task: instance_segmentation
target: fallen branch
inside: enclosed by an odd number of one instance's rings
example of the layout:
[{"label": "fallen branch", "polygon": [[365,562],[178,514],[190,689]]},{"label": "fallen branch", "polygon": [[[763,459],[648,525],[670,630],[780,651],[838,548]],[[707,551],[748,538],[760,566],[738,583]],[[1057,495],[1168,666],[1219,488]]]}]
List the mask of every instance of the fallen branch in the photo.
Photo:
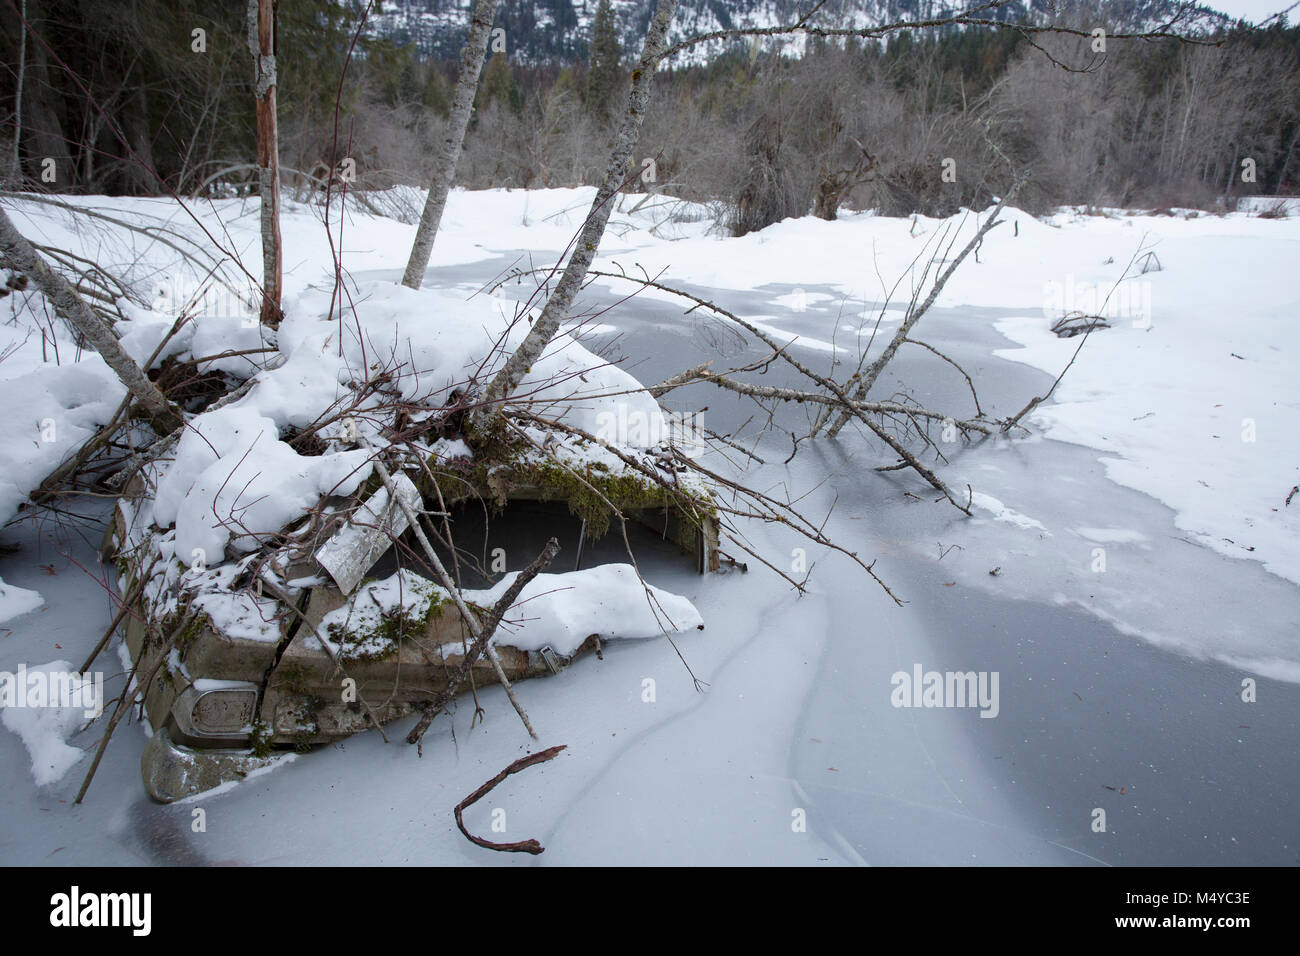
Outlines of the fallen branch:
[{"label": "fallen branch", "polygon": [[122,599],[115,615],[102,636],[81,666],[78,673],[83,674],[88,672],[95,659],[102,651],[116,633],[119,626],[127,614],[131,612],[132,606],[142,587],[142,581],[137,581],[128,590]]},{"label": "fallen branch", "polygon": [[864,401],[780,386],[761,385],[732,379],[724,375],[703,371],[691,370],[694,374],[688,381],[684,378],[687,372],[655,387],[665,391],[695,382],[707,382],[727,390],[752,397],[772,399],[784,402],[820,404],[849,410],[850,414],[860,413],[901,414],[943,422],[952,421],[956,427],[991,435],[998,430],[994,424],[974,419],[958,419],[944,413],[893,402]]},{"label": "fallen branch", "polygon": [[545,848],[533,838],[513,843],[495,843],[473,835],[464,826],[461,812],[483,797],[510,775],[521,771],[533,765],[551,760],[568,746],[558,745],[516,760],[456,805],[454,812],[457,826],[467,839],[479,846],[500,852],[524,852],[536,855],[543,853]]},{"label": "fallen branch", "polygon": [[[726,389],[752,397],[799,403],[808,402],[840,407],[843,420],[857,418],[958,509],[969,515],[968,508],[960,504],[934,472],[926,467],[878,424],[867,417],[867,412],[896,413],[944,421],[950,420],[950,416],[894,403],[865,402],[865,390],[860,386],[853,397],[832,380],[813,371],[788,353],[789,342],[783,346],[751,323],[729,311],[699,297],[664,285],[653,279],[591,270],[590,275],[625,279],[688,299],[738,325],[774,349],[773,359],[778,355],[802,374],[827,390],[829,395],[781,387],[754,385],[709,372],[707,364],[690,369],[648,389],[655,397],[694,381],[707,381]],[[972,241],[938,280],[928,299],[905,325],[909,329],[925,312],[960,261],[994,224],[1005,200],[993,212]],[[993,426],[977,421],[955,421],[957,427],[992,434]],[[889,358],[906,337],[896,337],[887,352]],[[839,429],[838,421],[827,435],[833,438]],[[819,424],[809,437],[814,437]],[[885,366],[880,364],[876,374]]]},{"label": "fallen branch", "polygon": [[511,607],[524,587],[552,562],[561,549],[556,538],[552,537],[541,553],[527,568],[520,572],[500,600],[498,600],[482,623],[482,629],[436,699],[424,709],[422,716],[406,737],[408,744],[420,744],[422,737],[435,718],[443,711],[479,659],[486,651],[489,643],[506,611]]},{"label": "fallen branch", "polygon": [[[1002,221],[998,218],[1008,202],[1018,191],[1022,181],[1017,181],[1000,200],[992,212],[957,256],[950,261],[946,269],[938,275],[926,299],[908,313],[890,342],[865,371],[860,371],[852,378],[857,384],[852,398],[857,401],[863,400],[904,341],[908,340],[910,331],[935,302],[946,284],[969,253],[982,243],[984,236]],[[827,437],[834,438],[843,427],[853,416],[848,410],[842,410],[827,432]]]},{"label": "fallen branch", "polygon": [[[91,765],[73,802],[75,806],[81,803],[91,783],[106,750],[110,739],[121,719],[130,710],[127,701],[141,661],[144,655],[144,647],[127,677],[126,684],[117,700],[115,709],[100,742]],[[158,659],[145,680],[137,684],[140,700],[146,699],[155,677],[168,660],[168,654],[176,640],[189,625],[197,614],[191,608],[180,620],[176,627],[162,645],[158,655]]]},{"label": "fallen branch", "polygon": [[97,351],[126,388],[134,395],[162,435],[182,426],[183,419],[178,409],[169,402],[122,346],[107,323],[89,307],[69,281],[48,266],[31,244],[19,231],[4,211],[0,208],[0,251],[18,271],[30,276],[61,318]]}]

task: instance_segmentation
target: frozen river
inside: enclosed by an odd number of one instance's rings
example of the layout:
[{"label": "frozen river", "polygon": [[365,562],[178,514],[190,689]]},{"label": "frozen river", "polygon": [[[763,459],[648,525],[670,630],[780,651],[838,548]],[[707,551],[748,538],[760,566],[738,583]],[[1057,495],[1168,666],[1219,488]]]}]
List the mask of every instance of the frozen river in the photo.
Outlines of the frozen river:
[{"label": "frozen river", "polygon": [[[826,534],[868,560],[906,605],[899,608],[851,562],[770,528],[753,529],[753,541],[777,557],[803,546],[816,567],[804,598],[751,560],[749,573],[699,578],[677,561],[655,556],[644,562],[652,582],[691,597],[709,626],[677,642],[705,689],[699,692],[665,640],[617,645],[553,678],[519,685],[545,745],[567,743],[566,755],[505,783],[467,815],[467,825],[485,832],[491,806],[508,810],[510,839],[536,836],[548,849],[540,858],[487,853],[466,843],[451,822],[451,806],[524,750],[527,740],[498,692],[483,693],[488,722],[472,730],[462,707],[452,732],[441,717],[419,758],[391,732],[389,745],[369,732],[189,805],[156,806],[145,797],[138,778],[139,728],[120,728],[84,807],[70,807],[85,763],[52,788],[34,788],[19,738],[0,733],[0,758],[10,781],[0,798],[0,857],[7,863],[421,863],[425,864],[682,863],[1165,865],[1300,864],[1300,687],[1233,664],[1289,648],[1300,662],[1300,591],[1254,562],[1233,559],[1186,538],[1163,503],[1109,481],[1095,451],[1055,441],[996,442],[953,452],[942,472],[955,490],[967,484],[1015,510],[963,516],[906,472],[876,473],[889,454],[848,428],[836,442],[805,443],[787,466],[790,438],[776,430],[755,449],[770,463],[751,472],[750,484],[806,495],[800,510],[827,519]],[[78,661],[109,620],[108,603],[53,543],[91,567],[98,530],[91,524],[15,531],[22,555],[0,557],[0,577],[46,595],[47,609],[16,621],[0,645],[0,668],[60,657]],[[648,383],[709,359],[736,365],[758,356],[713,321],[660,300],[637,297],[596,318],[584,341]],[[992,354],[1008,344],[992,323],[1016,310],[935,309],[918,329],[973,374],[987,414],[1009,416],[1051,383],[1048,375]],[[825,371],[837,347],[851,347],[863,303],[841,303],[834,289],[808,286],[802,312],[778,304],[795,293],[790,286],[690,290],[807,341],[792,346],[801,359]],[[891,679],[915,669],[997,675],[997,716],[986,720],[978,708],[896,707]],[[969,394],[960,376],[919,349],[901,354],[875,392],[884,396],[906,379],[924,405],[969,410]],[[726,433],[754,413],[736,397],[701,385],[672,393],[673,408],[704,411],[705,426]],[[516,258],[432,270],[428,281],[468,287],[487,281]],[[595,311],[615,301],[613,289],[594,285],[582,300]],[[801,410],[785,409],[776,424],[807,431]],[[798,385],[778,361],[765,381]],[[1255,702],[1243,701],[1243,680],[1255,681]],[[205,830],[194,832],[194,808],[205,810]],[[1098,546],[1106,551],[1105,571],[1093,570]]]}]

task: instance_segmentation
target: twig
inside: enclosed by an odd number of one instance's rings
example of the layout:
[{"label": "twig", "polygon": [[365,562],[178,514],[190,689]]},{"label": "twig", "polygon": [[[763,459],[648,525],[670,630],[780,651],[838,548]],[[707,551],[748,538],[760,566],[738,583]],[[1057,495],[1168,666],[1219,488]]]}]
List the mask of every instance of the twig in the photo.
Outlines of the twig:
[{"label": "twig", "polygon": [[101,638],[97,643],[79,669],[78,673],[84,674],[88,672],[95,659],[103,650],[116,632],[119,625],[130,610],[132,604],[135,600],[142,585],[142,581],[137,581],[128,590],[127,594],[123,596],[117,612]]},{"label": "twig", "polygon": [[[949,262],[947,268],[937,276],[926,299],[908,313],[892,339],[881,353],[857,379],[853,397],[857,401],[864,400],[877,379],[894,356],[898,349],[909,336],[910,331],[935,302],[946,284],[968,254],[981,243],[987,232],[1001,222],[998,217],[1008,202],[1017,192],[1022,181],[1018,180],[1000,200],[992,212],[957,256]],[[827,437],[834,438],[853,415],[845,408],[827,432]]]},{"label": "twig", "polygon": [[[122,717],[127,711],[126,701],[139,666],[139,658],[127,678],[126,685],[117,700],[117,705],[101,740],[93,761],[74,800],[74,805],[81,803],[91,783],[108,745],[110,739]],[[159,650],[158,660],[145,681],[139,683],[138,688],[141,698],[145,698],[158,672],[167,661],[169,652],[176,639],[190,623],[196,614],[191,609],[183,617]],[[140,660],[144,657],[145,647],[141,648]]]},{"label": "twig", "polygon": [[479,846],[489,849],[504,852],[524,852],[536,855],[543,853],[545,848],[535,839],[529,839],[513,843],[495,843],[473,835],[464,826],[462,812],[483,797],[510,775],[521,771],[533,765],[551,760],[568,746],[558,745],[516,760],[456,805],[454,812],[457,826],[467,839]]}]

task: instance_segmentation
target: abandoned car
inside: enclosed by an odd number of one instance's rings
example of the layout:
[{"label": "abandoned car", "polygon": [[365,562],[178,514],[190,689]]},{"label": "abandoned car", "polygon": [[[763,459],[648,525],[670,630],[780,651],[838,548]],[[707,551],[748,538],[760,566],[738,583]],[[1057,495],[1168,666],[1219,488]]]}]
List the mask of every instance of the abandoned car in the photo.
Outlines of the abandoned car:
[{"label": "abandoned car", "polygon": [[[470,447],[462,440],[420,431],[419,419],[431,406],[443,410],[458,368],[415,396],[406,377],[373,373],[364,388],[354,382],[364,357],[344,354],[315,393],[321,363],[335,326],[317,319],[294,328],[302,340],[279,367],[262,371],[241,400],[195,416],[173,449],[132,478],[117,506],[103,546],[129,610],[122,630],[150,735],[141,763],[146,790],[165,803],[243,777],[291,749],[305,750],[399,718],[436,700],[473,641],[448,582],[479,616],[502,597],[515,572],[537,557],[541,539],[564,537],[564,559],[529,583],[514,603],[525,612],[508,614],[461,689],[552,674],[612,637],[647,637],[704,626],[690,601],[647,584],[628,561],[629,527],[641,527],[643,545],[685,551],[699,573],[718,569],[718,512],[710,483],[693,469],[674,467],[671,443],[605,441],[592,435],[596,413],[660,416],[661,408],[635,379],[570,342],[548,368],[537,369],[568,404],[548,403],[551,426],[525,414],[511,424],[516,439]],[[425,321],[410,353],[410,364],[462,361],[444,329]],[[504,321],[490,303],[478,318]]]}]

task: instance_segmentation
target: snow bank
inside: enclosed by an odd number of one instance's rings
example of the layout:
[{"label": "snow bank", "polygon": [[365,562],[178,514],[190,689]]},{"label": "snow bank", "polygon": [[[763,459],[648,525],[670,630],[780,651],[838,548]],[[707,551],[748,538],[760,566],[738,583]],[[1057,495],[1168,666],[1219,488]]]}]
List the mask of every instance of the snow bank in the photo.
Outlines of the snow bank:
[{"label": "snow bank", "polygon": [[84,355],[81,361],[64,365],[44,365],[12,378],[0,380],[0,403],[5,411],[0,417],[0,448],[4,448],[4,466],[0,473],[0,526],[12,519],[31,491],[112,417],[126,391],[98,355]]},{"label": "snow bank", "polygon": [[351,494],[371,472],[367,451],[340,452],[318,457],[303,457],[279,439],[273,420],[254,409],[235,405],[195,418],[180,441],[174,461],[166,468],[159,482],[154,502],[154,517],[161,527],[176,525],[176,553],[185,562],[199,557],[204,565],[224,560],[227,542],[239,553],[255,550],[263,540],[305,512],[327,494]]},{"label": "snow bank", "polygon": [[[159,466],[153,517],[161,529],[176,525],[175,553],[185,562],[200,556],[206,564],[223,560],[228,543],[235,552],[247,552],[314,506],[324,495],[349,495],[370,475],[369,452],[363,449],[347,451],[333,445],[321,456],[304,456],[280,438],[285,428],[302,428],[351,404],[357,383],[390,371],[394,374],[383,394],[369,397],[355,413],[359,428],[375,433],[367,409],[381,422],[393,414],[381,408],[397,397],[406,402],[440,408],[472,376],[484,381],[527,332],[527,323],[513,304],[485,296],[470,301],[432,289],[413,290],[377,280],[357,287],[342,320],[330,317],[330,293],[314,290],[289,307],[279,333],[285,364],[259,374],[252,390],[236,403],[196,417],[179,443],[173,462]],[[658,405],[633,377],[589,352],[568,335],[559,335],[531,370],[516,394],[547,414],[595,434],[611,415],[648,423],[645,442],[668,431]],[[325,437],[342,438],[342,425],[335,424]]]},{"label": "snow bank", "polygon": [[[398,385],[404,401],[442,403],[472,375],[482,381],[491,376],[527,332],[532,315],[508,300],[484,296],[469,299],[435,289],[412,290],[391,282],[373,281],[360,285],[342,322],[343,356],[338,358],[340,322],[329,315],[331,296],[327,290],[304,294],[281,329],[282,348],[291,356],[287,367],[263,376],[268,389],[276,388],[276,399],[295,410],[304,402],[292,400],[292,391],[321,382],[324,367],[332,366],[338,380],[399,366],[404,375]],[[658,406],[635,378],[590,352],[568,334],[557,335],[515,395],[534,404],[546,403],[545,413],[594,433],[600,411],[622,411],[663,422]],[[310,403],[318,414],[322,396],[314,394]],[[337,392],[339,381],[330,381],[329,387]],[[287,379],[287,388],[276,387]]]},{"label": "snow bank", "polygon": [[[417,375],[404,385],[404,397],[447,391],[486,359],[500,360],[498,349],[517,342],[527,328],[505,301],[403,289],[393,280],[369,284],[354,295],[361,319],[345,332],[340,355],[337,320],[328,322],[329,295],[312,290],[332,256],[320,206],[285,201],[281,222],[285,248],[295,250],[284,266],[284,297],[291,313],[298,298],[303,306],[281,331],[290,361],[276,376],[263,376],[259,397],[245,404],[281,428],[306,426],[340,397],[349,378],[364,372],[375,355],[408,360],[405,338],[410,337]],[[62,197],[72,210],[13,199],[8,208],[23,233],[91,260],[132,287],[145,304],[119,302],[128,321],[116,327],[126,352],[142,363],[155,350],[183,307],[194,304],[194,318],[171,339],[155,361],[203,357],[275,344],[248,314],[244,278],[230,268],[209,278],[205,264],[121,226],[72,211],[82,209],[148,228],[169,228],[205,249],[219,235],[229,251],[255,263],[260,249],[257,216],[247,216],[247,202],[235,199],[192,204],[186,213],[170,198]],[[10,327],[0,334],[0,351],[11,350],[0,364],[0,400],[9,413],[0,423],[7,464],[0,476],[0,525],[11,519],[30,491],[112,414],[126,392],[95,354],[80,354],[61,321],[50,322],[39,294],[7,297]],[[452,191],[430,267],[470,263],[516,247],[560,256],[583,224],[595,191],[584,189]],[[555,341],[522,390],[535,399],[567,403],[569,423],[594,431],[598,411],[589,399],[598,393],[638,387],[630,376],[609,368],[566,335]],[[265,436],[241,468],[211,460],[195,472],[197,451],[188,448],[188,469],[170,482],[193,486],[204,472],[207,478],[239,480],[273,467],[292,477],[295,487],[260,506],[248,518],[270,522],[293,511],[306,495],[335,473],[333,465],[306,466],[275,446],[267,429],[244,420],[227,426],[208,420],[199,429]],[[415,224],[367,214],[354,201],[330,215],[344,230],[334,238],[352,272],[394,269],[392,250],[410,248]],[[703,235],[711,227],[706,207],[665,198],[631,213],[644,197],[620,196],[613,228],[640,243],[665,244],[665,235]],[[218,552],[224,544],[213,515],[199,521],[196,514],[218,497],[214,489],[201,482],[193,506],[180,521],[185,530],[178,545]],[[205,367],[246,378],[263,355],[213,359]],[[403,190],[400,195],[375,197],[380,208],[422,208],[423,191]],[[624,406],[653,417],[658,408],[645,395],[624,397]],[[261,480],[236,500],[241,508],[265,489]],[[42,438],[42,432],[51,420],[58,438]],[[612,231],[609,248],[622,247]]]},{"label": "snow bank", "polygon": [[[1300,433],[1295,324],[1300,305],[1291,277],[1300,254],[1300,229],[1293,223],[1256,220],[1258,232],[1276,232],[1275,242],[1245,241],[1235,236],[1198,236],[1197,222],[1160,223],[1167,236],[1158,247],[1164,270],[1124,281],[1146,286],[1152,314],[1126,318],[1091,336],[1050,402],[1033,412],[1030,424],[1048,437],[1098,449],[1110,479],[1156,498],[1177,512],[1176,525],[1200,543],[1225,555],[1261,561],[1269,572],[1300,584],[1300,506],[1283,504],[1291,488],[1300,482],[1300,465],[1295,436]],[[996,329],[1020,347],[995,353],[1057,376],[1069,361],[1079,341],[1056,339],[1041,318],[1020,316],[998,320]]]}]

